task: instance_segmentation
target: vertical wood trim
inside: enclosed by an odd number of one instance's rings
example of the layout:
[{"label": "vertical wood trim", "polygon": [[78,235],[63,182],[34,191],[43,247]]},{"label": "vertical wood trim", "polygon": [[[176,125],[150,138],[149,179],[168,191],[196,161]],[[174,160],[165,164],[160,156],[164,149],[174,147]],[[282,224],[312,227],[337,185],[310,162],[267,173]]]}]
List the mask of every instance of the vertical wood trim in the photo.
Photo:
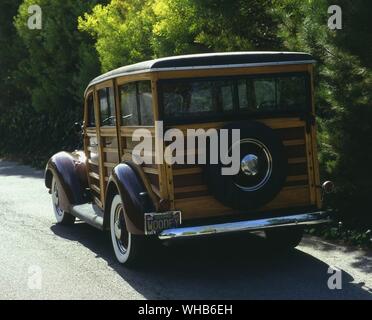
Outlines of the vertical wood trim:
[{"label": "vertical wood trim", "polygon": [[[314,176],[314,180],[315,186],[320,186],[320,178],[319,165],[317,145],[317,127],[316,120],[314,126],[312,126],[310,134],[311,134],[312,148],[313,152]],[[314,116],[315,114],[315,100],[314,77],[314,67],[313,65],[309,65],[310,78],[312,105],[312,109]],[[316,204],[319,209],[322,205],[321,200],[321,191],[319,187],[316,187],[315,190]]]},{"label": "vertical wood trim", "polygon": [[309,188],[310,202],[313,204],[317,203],[316,202],[315,194],[314,173],[313,154],[312,150],[312,146],[311,135],[310,134],[306,132],[306,128],[304,128],[305,132],[306,151],[307,163],[307,167],[309,184]]},{"label": "vertical wood trim", "polygon": [[121,87],[127,84],[126,83],[120,84],[118,83],[118,79],[116,79],[117,92],[117,96],[118,106],[120,117],[120,125],[118,129],[118,134],[120,138],[120,159],[124,160],[124,151],[127,147],[127,137],[124,135],[123,135],[121,131],[122,127],[121,108],[121,100],[120,87]]},{"label": "vertical wood trim", "polygon": [[121,163],[122,159],[122,149],[123,151],[122,144],[121,129],[121,124],[122,120],[121,113],[121,106],[119,94],[119,90],[116,79],[114,79],[113,87],[114,93],[115,106],[116,122],[116,130],[118,145],[118,151],[119,163]]},{"label": "vertical wood trim", "polygon": [[[170,197],[168,184],[167,177],[172,177],[168,171],[165,164],[158,164],[157,166],[159,174],[158,178],[159,180],[159,188],[162,199],[169,199]],[[151,81],[152,93],[153,108],[154,122],[159,121],[159,109],[158,82],[157,84],[158,77],[158,73],[153,73]],[[157,151],[158,153],[155,158],[158,159],[163,159],[163,155],[159,147]],[[155,142],[159,140],[156,137],[158,127],[155,122]],[[164,144],[162,149],[164,150]],[[155,144],[153,147],[155,148]],[[174,205],[174,200],[173,203]]]},{"label": "vertical wood trim", "polygon": [[152,101],[153,101],[152,105],[153,109],[154,121],[160,120],[159,119],[159,112],[158,93],[158,87],[157,89],[158,84],[157,83],[158,79],[158,75],[157,73],[153,73],[151,81],[152,95]]},{"label": "vertical wood trim", "polygon": [[85,164],[87,169],[87,176],[88,184],[89,188],[91,184],[91,178],[89,174],[90,170],[91,172],[89,161],[88,163],[89,156],[88,143],[90,138],[88,137],[87,133],[88,113],[88,99],[91,94],[93,97],[93,104],[94,102],[94,92],[95,91],[91,90],[87,92],[87,93],[84,100],[84,106],[83,127],[83,141],[84,151],[86,158],[87,159]]},{"label": "vertical wood trim", "polygon": [[168,198],[170,202],[171,206],[171,210],[174,210],[175,208],[175,198],[174,193],[173,174],[173,170],[172,165],[166,164],[164,166],[165,168],[167,181],[166,182],[168,194]]},{"label": "vertical wood trim", "polygon": [[99,178],[100,186],[100,199],[102,205],[104,202],[105,194],[104,196],[105,189],[104,191],[105,186],[104,161],[104,155],[102,141],[100,130],[100,123],[101,121],[99,105],[98,93],[95,86],[94,91],[94,108],[96,116],[95,118],[96,122],[97,144],[98,142],[99,163],[99,170],[100,180]]}]

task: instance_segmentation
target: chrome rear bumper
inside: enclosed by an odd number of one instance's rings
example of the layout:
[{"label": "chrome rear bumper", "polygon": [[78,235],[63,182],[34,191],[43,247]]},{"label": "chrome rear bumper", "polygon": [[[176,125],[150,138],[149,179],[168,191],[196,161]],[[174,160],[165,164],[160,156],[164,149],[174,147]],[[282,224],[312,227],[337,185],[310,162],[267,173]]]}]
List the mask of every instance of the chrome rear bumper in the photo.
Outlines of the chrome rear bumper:
[{"label": "chrome rear bumper", "polygon": [[242,221],[227,223],[210,225],[167,229],[160,232],[158,236],[160,240],[166,240],[176,238],[186,238],[214,234],[218,234],[243,231],[256,231],[269,228],[290,226],[303,225],[309,225],[331,222],[330,212],[322,211],[317,212],[305,213],[287,216],[278,217],[263,219]]}]

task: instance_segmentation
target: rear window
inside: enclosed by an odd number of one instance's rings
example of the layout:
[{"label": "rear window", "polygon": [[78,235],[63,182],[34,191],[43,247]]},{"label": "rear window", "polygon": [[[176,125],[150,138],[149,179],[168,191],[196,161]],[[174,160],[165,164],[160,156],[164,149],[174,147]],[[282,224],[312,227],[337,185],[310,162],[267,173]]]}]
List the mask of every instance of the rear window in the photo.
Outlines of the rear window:
[{"label": "rear window", "polygon": [[174,119],[191,118],[215,115],[235,115],[244,114],[257,115],[293,113],[301,113],[310,110],[310,102],[309,79],[307,74],[301,73],[297,74],[262,76],[251,76],[228,78],[198,79],[179,79],[160,81],[159,85],[161,102],[163,115],[164,119]]}]

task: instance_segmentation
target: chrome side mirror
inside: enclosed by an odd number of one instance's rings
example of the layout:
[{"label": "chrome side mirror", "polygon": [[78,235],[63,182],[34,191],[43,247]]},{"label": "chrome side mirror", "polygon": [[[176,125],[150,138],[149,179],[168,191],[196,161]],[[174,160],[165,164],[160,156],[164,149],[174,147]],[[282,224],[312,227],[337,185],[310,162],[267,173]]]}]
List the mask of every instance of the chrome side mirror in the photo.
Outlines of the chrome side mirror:
[{"label": "chrome side mirror", "polygon": [[335,187],[333,182],[331,181],[325,181],[322,185],[322,190],[325,194],[329,194],[334,192],[335,191]]},{"label": "chrome side mirror", "polygon": [[75,122],[73,126],[74,130],[77,134],[81,134],[83,131],[83,124],[80,122]]}]

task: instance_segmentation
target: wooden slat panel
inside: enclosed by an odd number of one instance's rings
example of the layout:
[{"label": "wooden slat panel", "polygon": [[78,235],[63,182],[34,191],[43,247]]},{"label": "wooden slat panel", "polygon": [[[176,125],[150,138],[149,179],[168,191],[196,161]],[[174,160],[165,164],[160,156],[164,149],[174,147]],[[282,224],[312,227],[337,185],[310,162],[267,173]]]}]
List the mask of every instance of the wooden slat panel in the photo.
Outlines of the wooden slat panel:
[{"label": "wooden slat panel", "polygon": [[117,136],[116,131],[116,127],[101,127],[100,132],[100,136],[103,137],[114,137],[116,138]]},{"label": "wooden slat panel", "polygon": [[264,210],[276,209],[308,205],[310,200],[309,195],[309,186],[304,186],[300,187],[294,186],[296,187],[288,187],[284,188],[271,202],[261,209]]},{"label": "wooden slat panel", "polygon": [[145,173],[151,174],[158,175],[159,173],[157,168],[143,167],[142,168]]},{"label": "wooden slat panel", "polygon": [[294,176],[298,175],[307,174],[308,170],[306,162],[302,163],[298,163],[290,164],[288,166],[288,176]]},{"label": "wooden slat panel", "polygon": [[[305,122],[298,118],[274,118],[270,119],[259,119],[258,121],[274,129],[282,139],[284,145],[288,156],[289,174],[284,188],[274,200],[265,207],[265,209],[275,209],[292,207],[306,205],[310,205],[310,190],[308,184],[308,160],[306,150]],[[195,165],[173,165],[173,177],[175,200],[175,208],[182,210],[186,219],[190,217],[203,217],[223,215],[235,212],[230,208],[226,208],[210,195],[204,196],[199,196],[208,192],[202,172],[204,167]],[[213,123],[196,123],[176,126],[186,134],[187,129],[196,129],[200,128],[206,130],[210,128],[222,128],[226,123],[222,122],[217,122]],[[184,149],[189,153],[197,154],[197,150],[190,150]]]},{"label": "wooden slat panel", "polygon": [[182,211],[182,219],[184,220],[196,218],[209,217],[215,217],[224,215],[233,214],[234,210],[223,205],[212,196],[205,196],[201,197],[189,198],[179,200],[175,199],[175,208]]},{"label": "wooden slat panel", "polygon": [[177,176],[182,175],[186,175],[202,173],[203,170],[202,167],[191,167],[193,168],[178,169],[174,169],[173,171],[173,175]]},{"label": "wooden slat panel", "polygon": [[306,174],[304,175],[292,176],[288,176],[286,180],[286,181],[290,182],[295,181],[307,181],[308,179],[308,175]]},{"label": "wooden slat panel", "polygon": [[147,178],[150,184],[156,186],[159,190],[159,176],[157,175],[149,174],[145,174],[145,175]]},{"label": "wooden slat panel", "polygon": [[292,158],[288,159],[288,163],[291,164],[306,163],[307,161],[306,157],[301,157],[297,158]]},{"label": "wooden slat panel", "polygon": [[133,133],[138,129],[146,129],[150,131],[153,137],[155,133],[155,127],[153,126],[133,126],[131,127],[121,127],[121,136],[126,137],[141,137],[141,135],[137,135]]},{"label": "wooden slat panel", "polygon": [[93,197],[94,200],[97,205],[101,208],[103,208],[103,206],[101,202],[97,197]]},{"label": "wooden slat panel", "polygon": [[96,162],[90,159],[88,159],[88,163],[90,164],[98,167],[99,166],[98,162]]},{"label": "wooden slat panel", "polygon": [[293,158],[306,157],[306,145],[291,145],[293,146],[289,146],[285,147],[286,153],[288,157],[289,158]]},{"label": "wooden slat panel", "polygon": [[[226,207],[213,197],[211,196],[206,196],[202,197],[188,198],[175,200],[175,205],[176,209],[181,210],[182,214],[184,220],[206,217],[217,217],[219,216],[236,214],[238,212],[230,208]],[[293,206],[303,206],[309,204],[309,189],[307,186],[299,187],[287,187],[282,190],[275,199],[261,209],[262,210],[273,210],[288,207],[288,202]]]},{"label": "wooden slat panel", "polygon": [[290,140],[288,141],[295,140],[304,139],[304,136],[305,130],[303,125],[299,126],[301,127],[281,128],[275,129],[275,133],[279,135],[282,140]]},{"label": "wooden slat panel", "polygon": [[196,191],[204,191],[208,190],[208,189],[207,185],[195,185],[197,186],[193,186],[179,187],[174,189],[175,193],[184,193]]},{"label": "wooden slat panel", "polygon": [[[143,150],[142,155],[145,156],[153,157],[154,160],[155,158],[155,152],[153,151],[146,151],[148,150],[144,151]],[[134,149],[124,149],[123,152],[125,154],[132,154],[133,150]]]},{"label": "wooden slat panel", "polygon": [[305,145],[305,140],[303,139],[298,139],[294,140],[287,140],[283,141],[284,146],[292,146]]},{"label": "wooden slat panel", "polygon": [[104,165],[104,167],[109,168],[113,168],[118,164],[114,163],[105,162]]},{"label": "wooden slat panel", "polygon": [[113,148],[105,147],[103,148],[103,152],[108,153],[118,153],[118,149],[117,148]]},{"label": "wooden slat panel", "polygon": [[99,180],[99,175],[97,173],[93,172],[89,172],[89,176],[97,180]]},{"label": "wooden slat panel", "polygon": [[91,184],[90,186],[92,190],[93,190],[99,194],[100,194],[100,188],[94,184]]},{"label": "wooden slat panel", "polygon": [[161,197],[161,194],[159,188],[152,184],[151,183],[151,187],[154,192],[157,196]]},{"label": "wooden slat panel", "polygon": [[173,180],[174,186],[177,187],[182,187],[200,185],[205,184],[202,174],[196,174],[194,175],[174,175]]},{"label": "wooden slat panel", "polygon": [[[298,118],[271,118],[269,119],[256,119],[256,121],[263,123],[273,129],[296,128],[304,127],[304,121]],[[177,126],[177,129],[179,129],[185,133],[187,129],[202,129],[206,130],[210,128],[221,129],[227,122],[210,122],[208,123],[199,123],[180,125]]]}]

